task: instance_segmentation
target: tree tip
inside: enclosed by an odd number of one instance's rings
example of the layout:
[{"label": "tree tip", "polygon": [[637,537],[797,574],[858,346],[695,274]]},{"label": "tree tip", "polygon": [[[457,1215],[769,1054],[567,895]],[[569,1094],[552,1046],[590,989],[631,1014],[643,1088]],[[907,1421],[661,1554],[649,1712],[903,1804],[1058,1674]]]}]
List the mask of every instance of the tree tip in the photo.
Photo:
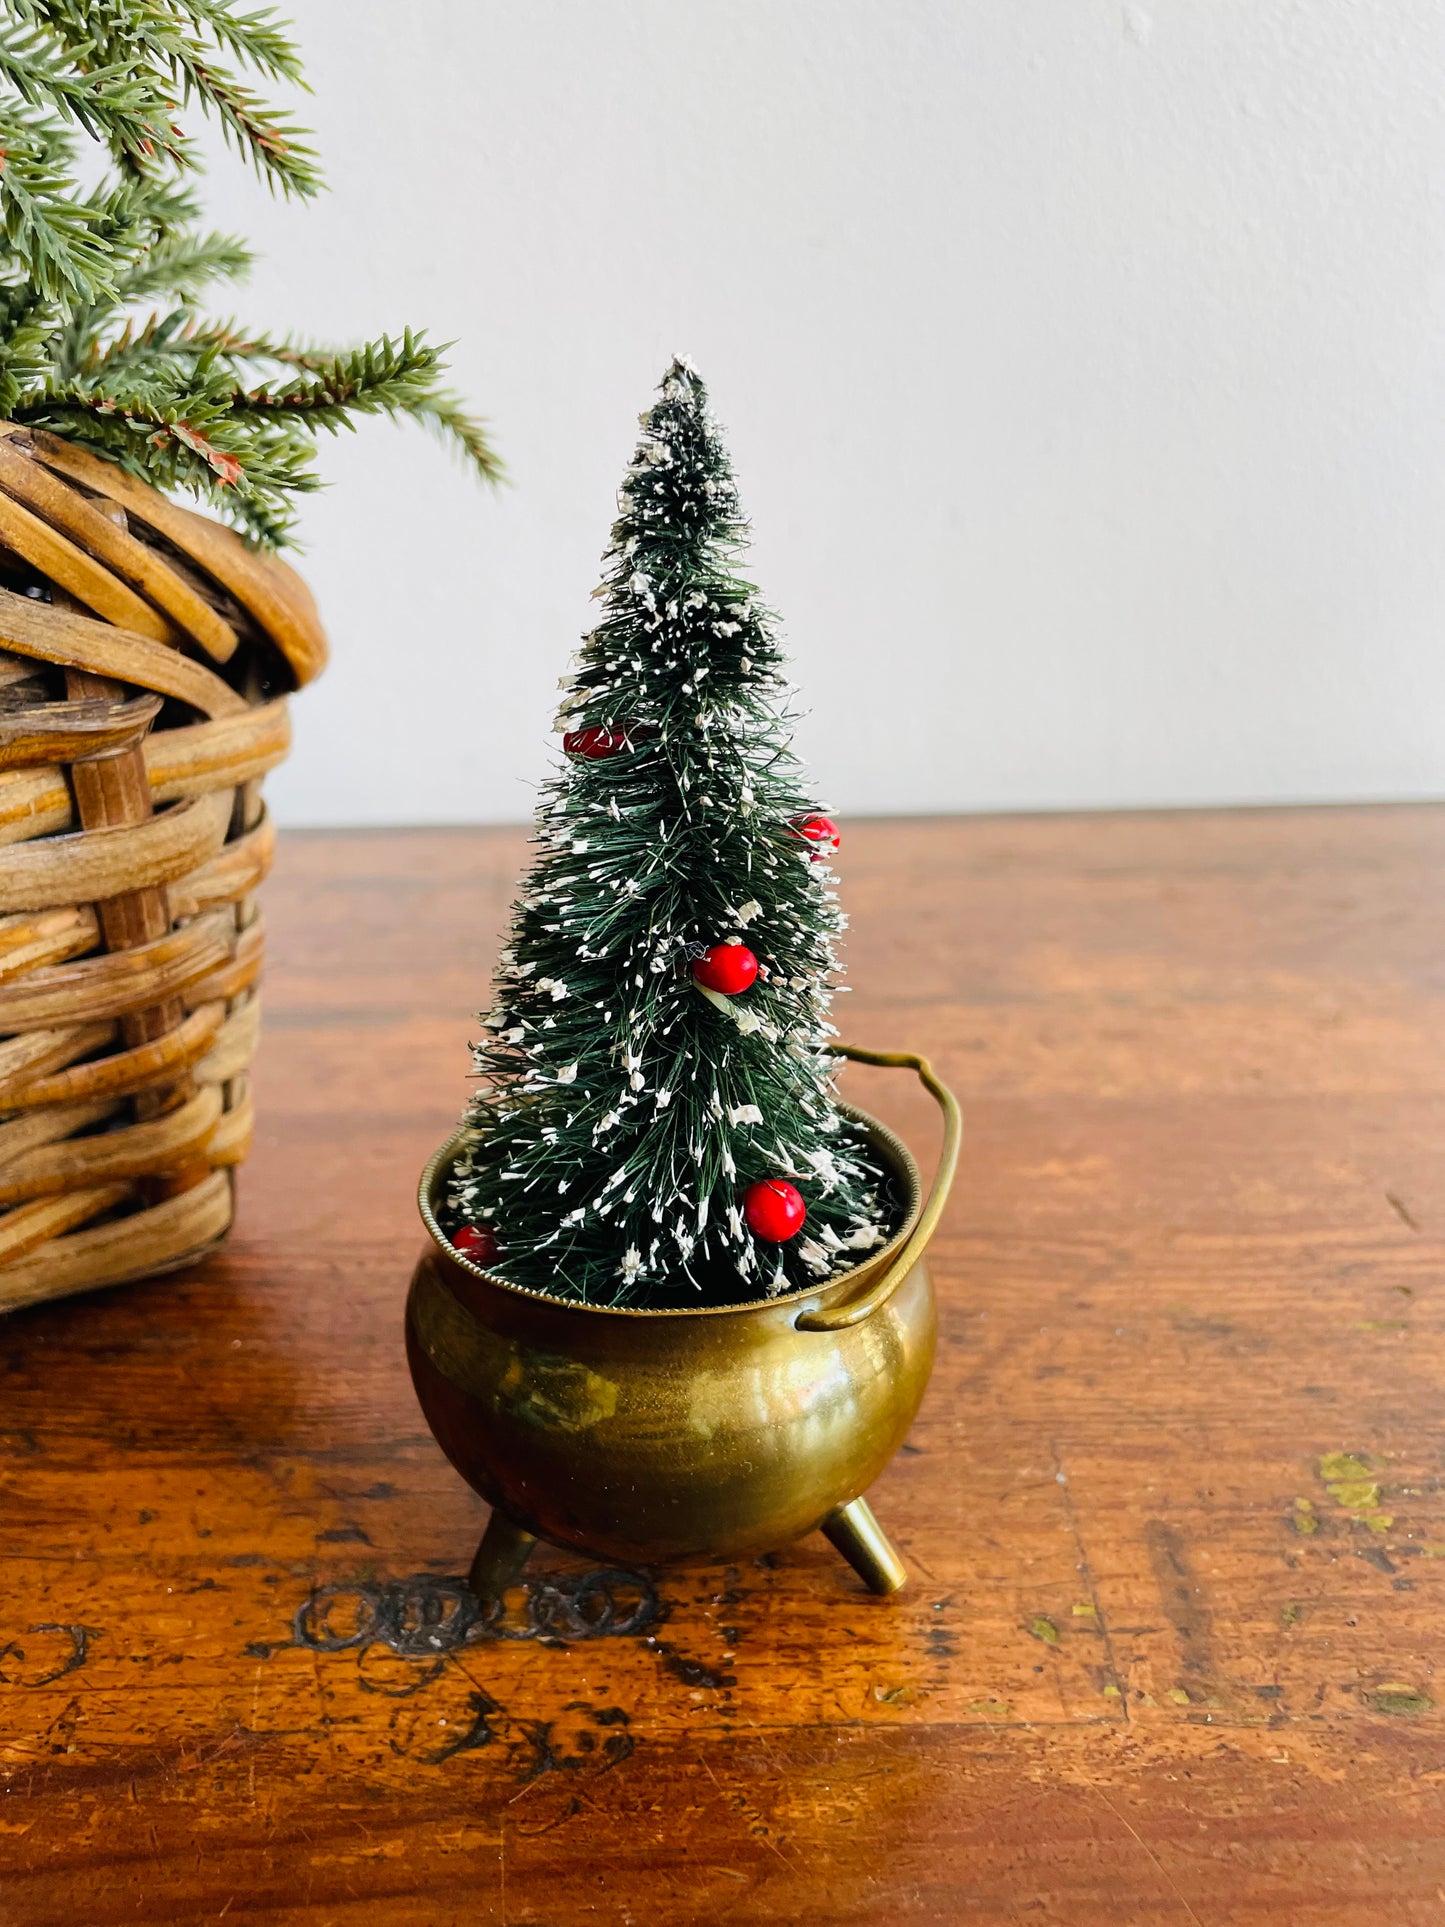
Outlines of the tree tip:
[{"label": "tree tip", "polygon": [[672,359],[661,384],[664,388],[673,381],[682,381],[699,392],[703,391],[704,385],[698,370],[687,355],[675,354]]}]

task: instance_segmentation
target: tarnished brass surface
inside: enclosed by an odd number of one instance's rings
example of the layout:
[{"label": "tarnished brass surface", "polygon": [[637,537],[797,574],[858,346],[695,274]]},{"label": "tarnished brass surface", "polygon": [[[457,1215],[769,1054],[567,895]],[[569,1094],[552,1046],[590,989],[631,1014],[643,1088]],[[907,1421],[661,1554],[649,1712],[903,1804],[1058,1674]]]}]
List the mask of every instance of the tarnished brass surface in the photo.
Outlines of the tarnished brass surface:
[{"label": "tarnished brass surface", "polygon": [[408,1356],[421,1406],[443,1450],[474,1489],[524,1531],[604,1560],[651,1564],[703,1554],[735,1556],[780,1546],[812,1530],[865,1491],[902,1442],[919,1406],[934,1358],[935,1318],[932,1288],[922,1261],[915,1262],[862,1321],[827,1330],[803,1329],[803,1319],[851,1304],[887,1276],[920,1222],[921,1190],[918,1170],[904,1144],[868,1115],[856,1111],[906,1207],[899,1232],[880,1252],[825,1285],[744,1306],[693,1311],[608,1310],[553,1300],[501,1281],[452,1253],[432,1214],[457,1146],[445,1145],[424,1173],[419,1204],[432,1239],[414,1273],[407,1313]]}]

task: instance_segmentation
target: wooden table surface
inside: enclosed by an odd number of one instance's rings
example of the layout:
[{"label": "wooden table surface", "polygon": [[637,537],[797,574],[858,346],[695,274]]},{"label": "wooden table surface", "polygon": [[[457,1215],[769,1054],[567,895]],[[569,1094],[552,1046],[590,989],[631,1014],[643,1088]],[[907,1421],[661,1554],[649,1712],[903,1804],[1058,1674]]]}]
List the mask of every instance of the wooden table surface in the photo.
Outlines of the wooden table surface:
[{"label": "wooden table surface", "polygon": [[[257,1141],[230,1247],[195,1271],[0,1322],[0,1927],[132,1922],[639,1923],[1249,1923],[1365,1927],[1445,1918],[1445,1520],[1442,1516],[1445,810],[1415,808],[878,822],[849,827],[841,868],[853,926],[845,1035],[934,1055],[968,1112],[963,1183],[938,1245],[940,1363],[912,1440],[872,1495],[914,1574],[897,1601],[871,1599],[819,1538],[762,1561],[591,1584],[582,1562],[544,1553],[499,1638],[469,1620],[455,1591],[485,1519],[420,1422],[400,1345],[403,1292],[420,1237],[411,1196],[419,1167],[461,1106],[468,1040],[523,847],[521,831],[291,836],[266,893],[271,940]],[[929,1149],[937,1128],[899,1074],[852,1071],[848,1088]]]}]

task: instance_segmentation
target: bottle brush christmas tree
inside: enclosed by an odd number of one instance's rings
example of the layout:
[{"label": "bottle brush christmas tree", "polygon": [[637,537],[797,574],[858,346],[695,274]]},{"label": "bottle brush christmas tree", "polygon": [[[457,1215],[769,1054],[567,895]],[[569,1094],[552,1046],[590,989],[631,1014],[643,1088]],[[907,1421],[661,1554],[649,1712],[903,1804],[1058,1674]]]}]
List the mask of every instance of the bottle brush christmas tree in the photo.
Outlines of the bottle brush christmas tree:
[{"label": "bottle brush christmas tree", "polygon": [[890,1236],[897,1213],[865,1136],[838,1107],[829,1045],[834,939],[843,926],[828,860],[837,832],[812,802],[793,752],[781,650],[754,588],[736,572],[746,532],[728,459],[697,373],[678,360],[665,377],[622,490],[600,595],[604,613],[564,681],[563,769],[542,792],[533,839],[539,850],[518,901],[475,1058],[483,1083],[470,1108],[446,1218],[455,1248],[510,1282],[556,1297],[605,1306],[670,1308],[734,1304],[824,1281]]},{"label": "bottle brush christmas tree", "polygon": [[180,120],[192,108],[210,118],[274,190],[307,198],[321,187],[319,167],[303,135],[253,90],[243,71],[269,82],[299,82],[299,57],[279,22],[267,10],[241,11],[233,0],[0,0],[0,418],[49,430],[84,444],[162,490],[184,489],[201,496],[261,548],[276,548],[290,537],[296,494],[315,488],[314,439],[371,412],[417,417],[453,437],[481,473],[494,476],[498,466],[480,428],[442,387],[438,352],[409,331],[352,349],[310,346],[201,317],[197,299],[212,283],[244,275],[252,257],[242,241],[200,230],[198,202],[186,183],[199,158]]}]

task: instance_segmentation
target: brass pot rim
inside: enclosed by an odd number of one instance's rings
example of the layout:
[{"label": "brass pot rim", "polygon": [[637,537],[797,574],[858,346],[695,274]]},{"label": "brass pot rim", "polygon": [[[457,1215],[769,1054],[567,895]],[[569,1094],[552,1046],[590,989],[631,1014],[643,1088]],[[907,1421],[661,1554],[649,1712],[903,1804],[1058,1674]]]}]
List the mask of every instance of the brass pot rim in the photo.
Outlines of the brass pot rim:
[{"label": "brass pot rim", "polygon": [[563,1311],[573,1311],[594,1316],[645,1319],[728,1317],[774,1312],[778,1307],[797,1307],[809,1301],[821,1309],[857,1289],[866,1274],[878,1274],[896,1258],[917,1224],[922,1207],[922,1180],[917,1163],[903,1139],[863,1109],[840,1102],[837,1109],[851,1121],[861,1125],[907,1191],[906,1208],[898,1229],[886,1244],[868,1253],[860,1263],[819,1284],[799,1287],[790,1292],[723,1305],[688,1307],[601,1306],[575,1299],[566,1299],[510,1281],[480,1266],[457,1251],[439,1225],[431,1205],[439,1176],[455,1155],[466,1133],[459,1129],[435,1151],[425,1165],[418,1188],[418,1208],[426,1230],[448,1260],[496,1289]]}]

